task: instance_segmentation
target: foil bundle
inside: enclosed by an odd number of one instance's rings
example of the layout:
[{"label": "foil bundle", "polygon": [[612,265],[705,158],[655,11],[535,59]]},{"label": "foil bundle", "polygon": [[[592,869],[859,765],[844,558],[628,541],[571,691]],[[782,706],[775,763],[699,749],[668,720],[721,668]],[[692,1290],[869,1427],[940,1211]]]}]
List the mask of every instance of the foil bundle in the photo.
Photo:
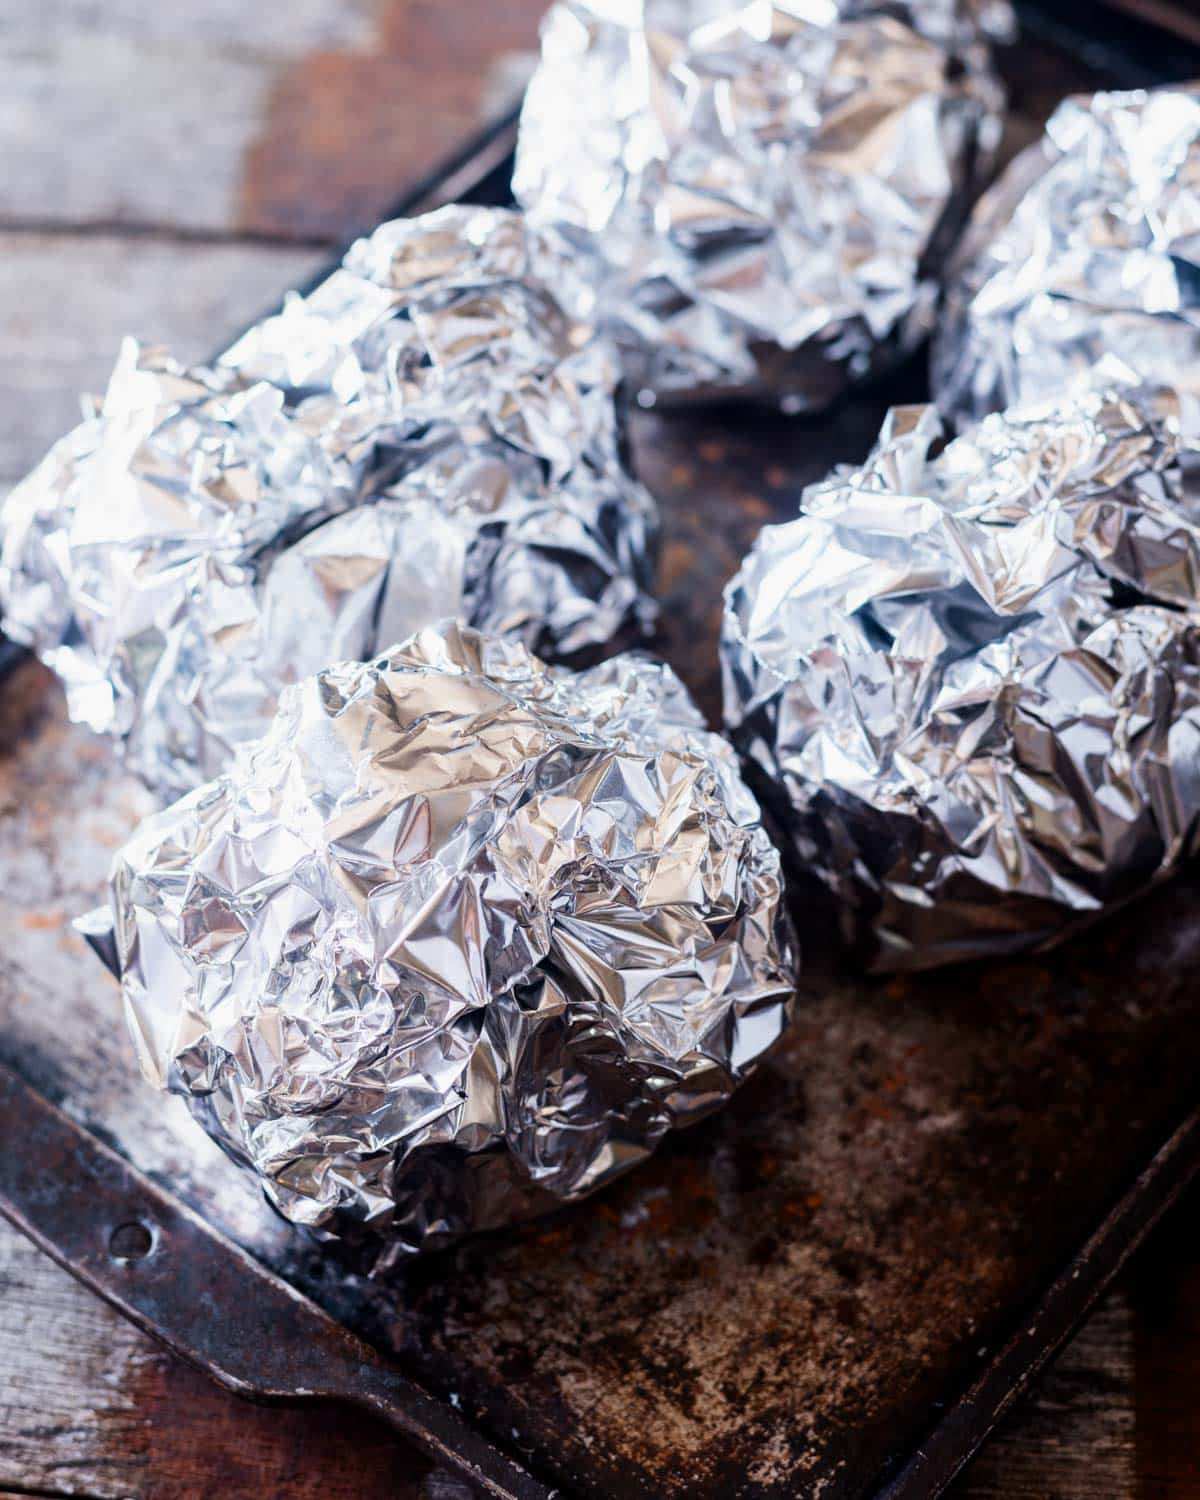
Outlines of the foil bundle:
[{"label": "foil bundle", "polygon": [[805,7],[763,0],[731,5],[724,0],[559,0],[543,23],[541,62],[528,89],[521,122],[513,189],[533,223],[557,229],[579,248],[597,285],[600,320],[618,339],[627,371],[643,400],[684,401],[735,394],[767,398],[790,410],[823,408],[847,386],[916,346],[932,327],[938,271],[999,137],[1002,94],[991,68],[986,34],[1010,24],[1006,6],[972,7],[949,0],[910,0],[902,5],[846,0]]},{"label": "foil bundle", "polygon": [[592,295],[563,245],[508,211],[456,207],[384,225],[351,249],[338,272],[247,333],[214,367],[186,371],[160,351],[125,344],[104,401],[8,498],[0,515],[0,603],[8,636],[37,650],[66,683],[72,717],[121,738],[133,768],[166,797],[219,772],[237,746],[265,730],[284,685],[337,660],[368,657],[420,626],[455,613],[480,628],[507,633],[552,656],[568,656],[648,625],[656,520],[653,502],[622,461],[614,353],[582,316]]},{"label": "foil bundle", "polygon": [[872,968],[899,970],[1044,946],[1159,879],[1197,846],[1200,815],[1200,451],[1182,435],[1179,396],[1164,387],[1079,393],[1058,407],[1026,407],[993,415],[936,454],[941,425],[932,406],[894,409],[868,462],[805,490],[800,518],[765,530],[726,592],[722,647],[726,722],[765,790],[797,864],[833,892],[848,944]]},{"label": "foil bundle", "polygon": [[933,388],[940,408],[959,424],[1013,404],[1055,398],[1070,382],[1174,384],[1196,397],[1200,384],[1200,84],[1068,99],[1052,115],[1043,138],[1020,155],[978,204],[954,262],[932,360]]},{"label": "foil bundle", "polygon": [[291,1221],[376,1244],[380,1263],[583,1196],[643,1159],[668,1129],[694,1121],[721,1103],[781,1033],[791,1009],[794,961],[777,856],[727,743],[709,731],[671,669],[631,654],[579,673],[548,667],[519,645],[448,623],[422,631],[370,664],[341,664],[286,690],[269,734],[241,752],[227,773],[147,820],[114,862],[110,895],[126,1012],[147,1078],[182,1095],[218,1143],[260,1176],[268,1196]]}]

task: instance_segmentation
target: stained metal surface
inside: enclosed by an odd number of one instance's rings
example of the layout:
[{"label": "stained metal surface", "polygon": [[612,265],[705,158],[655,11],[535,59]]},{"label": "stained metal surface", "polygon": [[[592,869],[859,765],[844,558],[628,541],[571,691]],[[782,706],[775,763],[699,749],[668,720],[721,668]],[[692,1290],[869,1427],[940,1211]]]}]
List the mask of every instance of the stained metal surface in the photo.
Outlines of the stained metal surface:
[{"label": "stained metal surface", "polygon": [[[512,1241],[487,1240],[414,1269],[395,1292],[390,1338],[482,1413],[541,1431],[562,1472],[583,1473],[588,1496],[865,1496],[971,1380],[1194,1100],[1200,1013],[1200,879],[1193,872],[1053,958],[950,970],[939,976],[866,985],[845,981],[802,997],[795,1036],[721,1121],[704,1127],[585,1213]],[[668,559],[688,557],[717,524],[716,507],[693,517],[668,497],[723,468],[734,496],[764,434],[750,431],[710,448],[690,423],[644,423],[639,448],[668,514]],[[776,461],[803,469],[810,432],[772,427]],[[680,574],[665,611],[680,637],[700,627],[684,607],[689,575]],[[691,684],[711,702],[716,692],[707,663]],[[839,449],[856,441],[849,417],[831,434]],[[736,529],[755,528],[749,504]]]},{"label": "stained metal surface", "polygon": [[[1076,1296],[1045,1322],[1042,1292],[1081,1265],[1079,1250],[1194,1103],[1200,1047],[1200,874],[1193,870],[1054,956],[866,985],[840,980],[815,984],[792,1041],[720,1118],[686,1133],[624,1183],[551,1221],[433,1256],[393,1283],[370,1284],[284,1227],[188,1119],[128,1081],[133,1062],[120,1028],[118,995],[66,924],[97,897],[109,855],[145,807],[144,793],[66,719],[48,675],[26,662],[6,686],[0,733],[0,1053],[218,1227],[400,1362],[403,1369],[574,1494],[613,1500],[688,1497],[860,1499],[895,1479],[892,1496],[935,1495],[1002,1405],[1088,1302]],[[763,523],[792,514],[799,486],[865,454],[889,402],[920,398],[924,372],[917,365],[816,423],[751,415],[638,419],[633,439],[640,472],[665,508],[662,648],[715,721],[719,592]],[[1041,28],[1012,71],[1016,146],[1033,138],[1060,92],[1147,79],[1098,73],[1079,59],[1100,41],[1053,50]],[[1093,1293],[1135,1237],[1121,1214],[1109,1222]],[[1163,1177],[1139,1188],[1132,1220],[1144,1227],[1174,1190]],[[1195,1135],[1185,1134],[1174,1158],[1175,1184],[1195,1162]],[[906,1468],[918,1446],[945,1459],[936,1471]]]},{"label": "stained metal surface", "polygon": [[293,1288],[267,1271],[171,1196],[132,1170],[126,1162],[67,1118],[9,1070],[0,1065],[0,1140],[22,1143],[22,1149],[0,1152],[0,1213],[118,1310],[232,1391],[261,1400],[339,1399],[373,1410],[433,1456],[498,1500],[549,1500],[553,1492],[480,1438],[449,1408],[430,1397]]}]

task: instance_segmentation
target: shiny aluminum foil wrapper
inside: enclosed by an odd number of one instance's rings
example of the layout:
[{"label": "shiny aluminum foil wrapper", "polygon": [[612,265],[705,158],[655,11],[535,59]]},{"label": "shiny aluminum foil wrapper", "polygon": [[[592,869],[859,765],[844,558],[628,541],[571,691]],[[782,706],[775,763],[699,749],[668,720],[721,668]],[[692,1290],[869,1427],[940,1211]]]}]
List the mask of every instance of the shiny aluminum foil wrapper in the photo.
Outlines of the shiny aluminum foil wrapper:
[{"label": "shiny aluminum foil wrapper", "polygon": [[941,424],[933,406],[894,409],[868,462],[806,489],[799,519],[766,529],[727,590],[722,643],[726,721],[786,836],[797,866],[829,888],[855,957],[875,969],[900,970],[1045,946],[1159,879],[1197,846],[1200,811],[1200,452],[1182,435],[1179,395],[1162,387],[1080,393],[1059,407],[1025,407],[994,415],[937,453]]},{"label": "shiny aluminum foil wrapper", "polygon": [[269,734],[240,753],[227,773],[147,820],[114,862],[110,893],[126,1012],[147,1079],[182,1095],[218,1143],[260,1176],[270,1200],[293,1222],[376,1244],[381,1264],[478,1228],[495,1227],[589,1193],[645,1158],[668,1129],[693,1122],[722,1103],[784,1029],[792,1002],[795,956],[785,913],[779,861],[727,743],[710,731],[669,667],[629,654],[580,673],[548,667],[517,644],[446,623],[425,629],[372,663],[337,665],[287,690]]},{"label": "shiny aluminum foil wrapper", "polygon": [[161,352],[126,343],[103,403],[11,493],[0,515],[0,597],[6,634],[36,650],[66,683],[72,717],[122,739],[132,766],[163,796],[173,796],[221,770],[236,747],[269,725],[282,687],[337,660],[369,657],[423,625],[452,614],[559,658],[599,646],[648,624],[656,521],[654,503],[625,467],[614,392],[619,375],[614,352],[583,317],[593,294],[556,236],[532,230],[512,211],[455,207],[384,225],[352,248],[337,273],[248,332],[212,369],[185,370]]},{"label": "shiny aluminum foil wrapper", "polygon": [[577,246],[597,285],[601,322],[614,333],[641,400],[685,401],[733,394],[762,397],[794,410],[822,408],[847,386],[915,347],[932,327],[940,268],[998,140],[1003,100],[989,58],[987,37],[1012,25],[1005,5],[970,6],[951,0],[835,0],[804,6],[769,0],[559,0],[543,23],[542,55],[522,112],[513,190],[533,223],[557,229]]},{"label": "shiny aluminum foil wrapper", "polygon": [[1200,84],[1068,99],[1054,112],[1043,137],[1015,160],[976,208],[951,272],[932,362],[934,394],[942,410],[959,425],[1015,403],[1053,399],[1071,382],[1172,384],[1200,397]]}]

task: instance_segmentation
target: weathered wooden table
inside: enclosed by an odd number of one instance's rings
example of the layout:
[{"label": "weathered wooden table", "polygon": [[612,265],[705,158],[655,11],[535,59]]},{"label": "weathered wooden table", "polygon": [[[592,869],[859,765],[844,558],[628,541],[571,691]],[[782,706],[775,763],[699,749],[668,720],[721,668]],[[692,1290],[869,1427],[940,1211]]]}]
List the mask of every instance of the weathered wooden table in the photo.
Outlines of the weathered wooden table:
[{"label": "weathered wooden table", "polygon": [[[309,273],[350,230],[375,219],[398,190],[517,93],[543,0],[453,6],[420,0],[294,0],[286,9],[221,0],[186,6],[148,0],[6,0],[0,20],[0,160],[0,489],[15,480],[73,420],[76,392],[101,387],[122,332],[165,341],[184,359],[201,356]],[[216,1390],[121,1321],[0,1224],[0,1493],[110,1497],[256,1496],[397,1497],[458,1493],[383,1430],[354,1415],[253,1409]],[[975,1464],[958,1492],[966,1498],[1095,1495],[1121,1500],[1200,1496],[1200,1425],[1192,1414],[1200,1379],[1200,1255],[1194,1251],[1200,1204],[1178,1211],[1002,1436]]]}]

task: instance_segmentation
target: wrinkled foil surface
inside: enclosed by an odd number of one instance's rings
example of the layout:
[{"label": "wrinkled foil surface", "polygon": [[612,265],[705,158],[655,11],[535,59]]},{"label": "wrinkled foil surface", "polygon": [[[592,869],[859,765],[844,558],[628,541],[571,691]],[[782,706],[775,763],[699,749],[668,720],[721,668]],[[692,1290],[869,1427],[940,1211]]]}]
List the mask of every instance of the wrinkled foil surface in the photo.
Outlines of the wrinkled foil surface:
[{"label": "wrinkled foil surface", "polygon": [[722,646],[726,721],[764,789],[799,867],[829,887],[855,955],[877,969],[918,969],[954,959],[1042,947],[1163,876],[1197,846],[1200,809],[1200,452],[1180,436],[1180,398],[1164,388],[1079,393],[1059,407],[1027,407],[996,413],[931,457],[941,431],[935,407],[895,408],[867,462],[805,490],[800,518],[765,530],[726,591]]},{"label": "wrinkled foil surface", "polygon": [[146,1077],[181,1095],[228,1153],[260,1175],[268,1195],[289,1219],[325,1232],[385,1239],[381,1262],[586,1195],[645,1157],[668,1129],[694,1121],[721,1103],[781,1033],[791,1009],[794,957],[783,901],[779,860],[726,742],[710,732],[669,667],[629,654],[580,673],[547,666],[516,644],[448,623],[419,633],[371,664],[341,664],[288,689],[267,737],[241,752],[228,772],[147,821],[113,863],[111,898],[126,1010]]},{"label": "wrinkled foil surface", "polygon": [[1156,90],[1100,94],[1067,100],[1055,111],[1042,138],[1017,158],[977,206],[951,272],[933,357],[934,394],[944,412],[959,424],[1013,404],[1054,398],[1072,381],[1172,384],[1200,396],[1200,84]]},{"label": "wrinkled foil surface", "polygon": [[265,730],[284,685],[337,660],[368,657],[421,626],[451,614],[555,656],[568,656],[648,623],[656,521],[653,501],[623,466],[614,392],[618,374],[614,352],[583,317],[592,294],[563,245],[508,211],[454,207],[382,226],[351,249],[338,272],[248,332],[212,369],[184,370],[161,352],[126,342],[103,403],[11,493],[1,514],[0,598],[7,635],[35,648],[66,684],[72,717],[121,738],[135,770],[164,796],[175,795],[221,770],[235,747]]},{"label": "wrinkled foil surface", "polygon": [[850,0],[807,6],[765,0],[559,0],[543,23],[542,55],[523,109],[513,188],[533,223],[559,229],[579,250],[597,284],[601,321],[614,333],[641,399],[688,400],[734,393],[765,397],[793,410],[821,408],[846,386],[916,345],[932,326],[939,268],[998,138],[1003,96],[991,69],[986,35],[1010,25],[1006,6],[967,7],[952,0],[913,0],[897,6]]}]

